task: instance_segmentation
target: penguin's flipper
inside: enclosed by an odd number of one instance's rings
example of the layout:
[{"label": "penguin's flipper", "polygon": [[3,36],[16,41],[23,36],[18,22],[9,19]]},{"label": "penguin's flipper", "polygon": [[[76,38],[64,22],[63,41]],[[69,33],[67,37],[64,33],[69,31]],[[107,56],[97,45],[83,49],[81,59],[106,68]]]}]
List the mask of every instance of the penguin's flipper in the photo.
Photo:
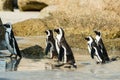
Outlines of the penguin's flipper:
[{"label": "penguin's flipper", "polygon": [[58,56],[58,60],[61,61],[62,61],[62,59],[64,55],[64,50],[61,46],[59,52]]},{"label": "penguin's flipper", "polygon": [[103,48],[102,44],[99,44],[98,46],[100,50],[103,50]]},{"label": "penguin's flipper", "polygon": [[50,49],[52,45],[49,43],[47,43],[47,45],[45,49],[45,55],[49,54],[47,53],[50,52]]},{"label": "penguin's flipper", "polygon": [[91,50],[91,58],[94,59],[95,49],[93,47]]}]

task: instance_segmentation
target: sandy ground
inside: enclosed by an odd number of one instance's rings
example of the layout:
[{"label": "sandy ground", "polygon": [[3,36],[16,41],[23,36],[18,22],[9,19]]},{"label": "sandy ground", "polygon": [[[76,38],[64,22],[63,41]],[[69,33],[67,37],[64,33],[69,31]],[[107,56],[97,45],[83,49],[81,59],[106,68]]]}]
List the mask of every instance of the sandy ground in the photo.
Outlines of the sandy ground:
[{"label": "sandy ground", "polygon": [[[27,58],[23,57],[21,60],[19,65],[18,66],[17,71],[15,71],[9,72],[11,71],[4,72],[0,72],[0,80],[34,80],[32,79],[38,80],[42,79],[43,80],[62,80],[60,79],[67,80],[101,80],[119,80],[120,78],[120,69],[119,64],[120,66],[120,62],[119,60],[115,61],[105,64],[95,64],[95,61],[91,59],[86,50],[71,49],[73,50],[76,61],[78,67],[77,69],[71,68],[65,68],[66,65],[59,68],[54,67],[55,64],[57,64],[56,59],[49,59],[45,57],[46,58],[39,59],[35,59]],[[45,40],[45,37],[35,36],[33,37],[16,37],[18,43],[20,48],[23,49],[37,44],[42,45],[43,49],[45,46],[45,42],[44,42],[40,40]],[[110,55],[111,59],[113,56],[114,55]],[[81,56],[81,53],[85,53],[83,54]],[[8,51],[7,53],[9,53]]]}]

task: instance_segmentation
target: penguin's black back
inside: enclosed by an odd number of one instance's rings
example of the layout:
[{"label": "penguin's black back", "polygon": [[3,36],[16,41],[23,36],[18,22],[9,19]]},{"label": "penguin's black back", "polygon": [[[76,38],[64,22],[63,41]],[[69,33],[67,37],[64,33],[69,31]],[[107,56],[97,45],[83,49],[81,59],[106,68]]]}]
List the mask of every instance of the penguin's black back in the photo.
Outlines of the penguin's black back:
[{"label": "penguin's black back", "polygon": [[70,61],[71,62],[72,60],[72,63],[75,63],[75,59],[72,51],[65,38],[66,37],[62,37],[60,43],[60,44],[66,48],[66,51],[67,55],[66,53],[67,57],[67,58],[68,63]]},{"label": "penguin's black back", "polygon": [[110,60],[108,56],[107,51],[101,38],[98,42],[98,46],[100,49],[101,51],[102,49],[102,54],[104,55],[104,59],[107,61],[109,61]]}]

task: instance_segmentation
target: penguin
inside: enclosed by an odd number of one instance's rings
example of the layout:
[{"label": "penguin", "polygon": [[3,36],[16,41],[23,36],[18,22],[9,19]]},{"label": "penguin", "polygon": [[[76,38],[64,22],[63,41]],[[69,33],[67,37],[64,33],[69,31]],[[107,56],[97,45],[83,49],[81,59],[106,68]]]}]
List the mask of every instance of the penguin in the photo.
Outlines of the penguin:
[{"label": "penguin", "polygon": [[53,31],[51,30],[46,30],[45,32],[47,36],[46,39],[46,44],[45,53],[47,56],[50,51],[50,57],[52,60],[55,56],[57,59],[58,54],[56,49],[55,40],[53,36]]},{"label": "penguin", "polygon": [[62,58],[62,56],[64,60],[64,64],[67,63],[68,63],[74,67],[74,68],[78,68],[77,67],[73,53],[71,49],[66,40],[64,34],[65,36],[64,30],[61,28],[57,28],[59,29],[54,29],[54,32],[58,33],[57,34],[56,38],[57,38],[58,43],[59,47],[60,51],[59,49],[59,55],[58,53],[59,58]]},{"label": "penguin", "polygon": [[13,30],[12,29],[12,25],[9,23],[5,23],[7,24],[3,24],[3,25],[5,29],[5,40],[6,44],[5,45],[7,49],[8,49],[11,54],[10,56],[11,58],[14,54],[15,55],[16,59],[18,55],[21,59],[22,57],[22,56],[19,49],[17,42],[14,36]]},{"label": "penguin", "polygon": [[97,31],[94,31],[95,35],[96,33],[96,38],[95,36],[96,40],[97,46],[100,48],[101,52],[103,55],[106,62],[109,62],[110,60],[109,56],[108,55],[107,51],[104,45],[103,41],[101,37],[101,32]]},{"label": "penguin", "polygon": [[100,63],[105,63],[104,57],[96,43],[92,36],[87,36],[89,37],[85,37],[85,40],[87,40],[88,48],[88,50],[90,54],[92,59],[94,59],[94,56],[96,58],[96,62],[97,64]]},{"label": "penguin", "polygon": [[[55,44],[58,55],[58,62],[62,62],[64,54],[64,50],[60,44],[59,39],[59,37],[57,35],[55,38]],[[54,30],[54,32],[55,32],[55,31]]]}]

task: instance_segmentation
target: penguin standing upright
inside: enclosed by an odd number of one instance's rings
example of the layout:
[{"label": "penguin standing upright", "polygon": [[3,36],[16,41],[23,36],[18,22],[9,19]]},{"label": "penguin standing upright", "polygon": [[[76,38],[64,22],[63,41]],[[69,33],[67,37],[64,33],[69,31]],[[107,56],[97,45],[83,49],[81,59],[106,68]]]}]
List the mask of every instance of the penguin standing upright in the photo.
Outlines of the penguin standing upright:
[{"label": "penguin standing upright", "polygon": [[105,63],[104,57],[96,43],[94,39],[90,36],[86,37],[85,40],[89,41],[87,42],[88,44],[88,50],[90,54],[92,59],[94,59],[95,56],[97,63],[97,64],[100,63]]},{"label": "penguin standing upright", "polygon": [[104,45],[103,41],[101,37],[101,32],[97,31],[94,31],[96,35],[96,42],[102,53],[104,57],[105,61],[110,61],[109,57],[107,53],[107,51]]},{"label": "penguin standing upright", "polygon": [[54,39],[52,30],[46,30],[45,33],[47,34],[46,43],[45,53],[47,56],[49,51],[50,53],[50,58],[57,57],[58,54],[56,48],[55,43],[55,39]]},{"label": "penguin standing upright", "polygon": [[6,29],[5,32],[5,39],[6,45],[5,43],[6,48],[10,51],[11,55],[10,56],[11,58],[14,54],[17,58],[18,55],[21,59],[22,57],[22,56],[19,49],[16,39],[15,40],[14,34],[12,30],[12,25],[9,23],[5,24],[3,24],[4,28]]},{"label": "penguin standing upright", "polygon": [[[59,52],[58,56],[64,57],[64,63],[68,63],[67,62],[72,65],[73,65],[73,67],[77,68],[77,67],[73,53],[65,38],[63,29],[61,28],[57,28],[59,29],[54,29],[54,32],[58,33],[57,34],[56,39],[57,37],[59,48],[60,49]],[[63,56],[61,56],[62,53]],[[62,50],[62,51],[61,52],[61,50]]]}]

